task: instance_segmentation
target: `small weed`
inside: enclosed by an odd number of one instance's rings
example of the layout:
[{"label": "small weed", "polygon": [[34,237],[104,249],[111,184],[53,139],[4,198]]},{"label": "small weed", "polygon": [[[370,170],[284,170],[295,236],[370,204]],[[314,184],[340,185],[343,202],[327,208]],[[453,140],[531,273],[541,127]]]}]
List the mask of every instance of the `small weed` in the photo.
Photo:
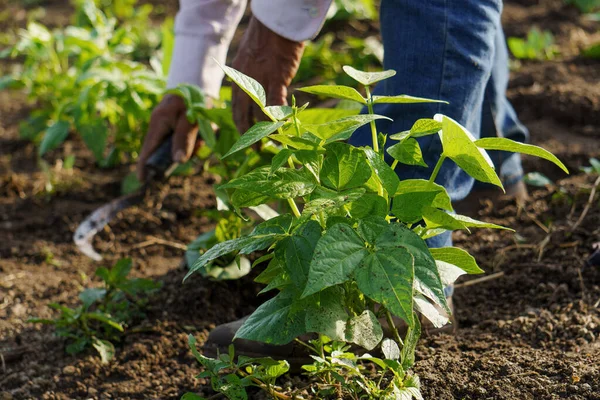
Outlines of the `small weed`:
[{"label": "small weed", "polygon": [[136,278],[132,279],[127,278],[132,266],[132,261],[128,259],[122,259],[111,268],[102,267],[97,270],[96,275],[103,280],[103,288],[87,288],[79,294],[80,305],[72,308],[52,302],[49,307],[59,312],[59,316],[54,319],[31,318],[28,322],[46,324],[55,326],[57,336],[67,338],[66,352],[70,354],[75,354],[83,351],[90,347],[95,348],[104,363],[109,362],[115,354],[114,343],[120,341],[121,336],[128,324],[144,315],[142,310],[147,300],[147,296],[159,288],[160,284],[147,279]]},{"label": "small weed", "polygon": [[542,31],[536,27],[532,27],[528,33],[526,39],[513,37],[508,38],[508,46],[511,52],[516,59],[541,60],[552,60],[557,53],[558,55],[558,50],[554,43],[554,38],[551,32],[546,30]]}]

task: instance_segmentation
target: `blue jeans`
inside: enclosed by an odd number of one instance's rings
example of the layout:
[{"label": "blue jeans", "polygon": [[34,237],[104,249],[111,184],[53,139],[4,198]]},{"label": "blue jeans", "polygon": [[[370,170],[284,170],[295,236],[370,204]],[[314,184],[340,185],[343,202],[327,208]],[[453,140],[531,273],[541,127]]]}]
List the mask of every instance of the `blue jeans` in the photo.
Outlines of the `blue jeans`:
[{"label": "blue jeans", "polygon": [[[502,0],[382,0],[380,13],[381,31],[384,49],[384,69],[393,69],[398,73],[393,77],[381,82],[374,89],[375,95],[390,95],[407,94],[415,96],[446,100],[450,104],[432,103],[408,104],[375,104],[375,113],[391,117],[393,121],[377,121],[378,132],[393,134],[409,129],[418,118],[431,118],[437,113],[445,114],[462,124],[476,137],[491,137],[500,136],[522,141],[528,140],[528,132],[520,122],[505,95],[508,79],[508,55],[500,20]],[[448,158],[443,164],[435,182],[445,186],[453,202],[464,199],[474,186],[474,180]],[[401,179],[429,179],[443,147],[437,134],[418,138],[428,168],[401,165],[396,168]],[[490,152],[496,168],[505,184],[512,184],[522,178],[522,169],[519,155],[502,152]],[[348,142],[356,146],[372,145],[369,127],[365,126],[355,133]],[[430,247],[451,246],[451,232],[427,240]]]}]

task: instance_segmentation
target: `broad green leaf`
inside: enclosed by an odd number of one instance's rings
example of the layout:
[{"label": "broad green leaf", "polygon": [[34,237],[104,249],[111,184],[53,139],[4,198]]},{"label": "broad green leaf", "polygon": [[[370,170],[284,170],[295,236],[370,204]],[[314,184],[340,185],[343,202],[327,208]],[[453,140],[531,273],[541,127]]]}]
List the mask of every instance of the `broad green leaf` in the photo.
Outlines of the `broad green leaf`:
[{"label": "broad green leaf", "polygon": [[476,179],[483,182],[490,183],[503,188],[502,184],[494,169],[492,161],[484,150],[479,148],[475,144],[473,135],[451,118],[440,114],[436,114],[435,119],[442,124],[441,136],[443,148],[443,154],[451,159],[462,169],[471,176]]},{"label": "broad green leaf", "polygon": [[414,258],[414,266],[415,288],[433,300],[437,304],[449,311],[443,289],[440,277],[434,260],[425,242],[416,233],[399,223],[391,223],[388,228],[383,231],[375,241],[375,246],[386,250],[400,246],[406,249]]},{"label": "broad green leaf", "polygon": [[358,70],[348,65],[343,65],[343,71],[355,80],[364,85],[367,86],[392,77],[396,75],[396,71],[392,70],[389,70],[377,72],[366,72]]},{"label": "broad green leaf", "polygon": [[553,185],[553,182],[546,176],[538,172],[530,172],[532,173],[528,173],[523,176],[523,182],[529,185],[540,187],[545,187],[548,185]]},{"label": "broad green leaf", "polygon": [[309,194],[315,189],[316,184],[313,178],[308,174],[302,170],[286,168],[281,168],[271,175],[269,166],[264,166],[238,178],[236,178],[221,186],[220,189],[241,189],[253,192],[273,198],[282,199],[301,197]]},{"label": "broad green leaf", "polygon": [[307,138],[298,137],[285,135],[286,134],[272,134],[269,138],[277,141],[294,149],[301,150],[308,150],[313,151],[318,149],[322,149],[319,142],[314,141]]},{"label": "broad green leaf", "polygon": [[408,179],[400,182],[396,191],[395,195],[400,195],[415,192],[429,192],[433,191],[437,193],[431,206],[451,211],[453,210],[450,197],[444,187],[435,183],[422,179]]},{"label": "broad green leaf", "polygon": [[429,191],[409,192],[398,195],[393,198],[392,206],[391,210],[393,215],[401,221],[405,223],[410,223],[410,224],[418,222],[423,218],[423,209],[426,207],[431,205],[434,201],[439,192],[433,191]]},{"label": "broad green leaf", "polygon": [[366,193],[351,203],[350,208],[350,213],[353,218],[360,219],[369,216],[376,216],[385,217],[388,213],[388,205],[386,199],[374,193]]},{"label": "broad green leaf", "polygon": [[289,149],[283,148],[272,158],[270,173],[271,175],[287,163],[289,158],[293,155],[293,151]]},{"label": "broad green leaf", "polygon": [[448,102],[440,100],[436,100],[425,98],[416,97],[408,95],[398,95],[394,96],[372,96],[373,104],[378,104],[385,103],[387,104],[392,103],[396,104],[401,103],[401,104],[420,103],[431,103],[431,102],[448,104]]},{"label": "broad green leaf", "polygon": [[476,220],[466,216],[454,214],[450,214],[432,207],[424,207],[423,211],[424,215],[424,219],[428,228],[434,229],[437,228],[442,228],[450,230],[461,229],[467,229],[471,227],[482,228],[498,229],[514,231],[513,229],[494,224]]},{"label": "broad green leaf", "polygon": [[360,186],[366,182],[370,177],[372,172],[370,167],[363,152],[345,143],[339,143],[335,142],[327,146],[323,165],[320,176],[322,184],[327,187],[337,190],[348,189]]},{"label": "broad green leaf", "polygon": [[330,211],[336,211],[345,205],[353,202],[361,198],[365,192],[365,188],[354,188],[356,189],[351,189],[341,192],[334,192],[334,194],[330,196],[316,198],[306,203],[302,212],[303,215],[314,215],[323,212],[327,213]]},{"label": "broad green leaf", "polygon": [[475,258],[466,251],[456,247],[446,247],[444,248],[432,248],[430,251],[434,259],[454,265],[460,268],[469,274],[480,274],[485,272],[477,265]]},{"label": "broad green leaf", "polygon": [[[270,261],[266,268],[255,278],[255,282],[265,284],[267,284],[276,277],[284,272],[283,267],[281,263],[277,258],[273,257]],[[272,254],[274,253],[269,253]]]},{"label": "broad green leaf", "polygon": [[355,101],[364,105],[368,104],[363,97],[358,91],[353,88],[345,86],[337,85],[316,85],[314,86],[310,86],[298,89],[299,90],[308,93],[316,95],[330,97]]},{"label": "broad green leaf", "polygon": [[364,295],[386,307],[390,312],[404,320],[409,326],[413,326],[413,283],[415,276],[413,256],[403,247],[391,247],[370,254],[363,258],[354,274],[358,287]]},{"label": "broad green leaf", "polygon": [[77,127],[85,144],[92,152],[97,161],[101,161],[104,157],[104,149],[105,151],[108,135],[108,129],[101,121],[96,121],[92,124],[84,124]]},{"label": "broad green leaf", "polygon": [[395,134],[389,136],[390,139],[397,140],[403,140],[409,137],[420,137],[436,133],[442,128],[442,124],[439,122],[432,119],[418,119],[413,125],[409,131],[405,131]]},{"label": "broad green leaf", "polygon": [[109,282],[107,283],[113,284],[117,284],[125,280],[127,276],[130,272],[133,265],[131,258],[124,258],[117,261],[114,266],[110,269],[109,276]]},{"label": "broad green leaf", "polygon": [[51,126],[47,129],[42,140],[38,151],[40,156],[43,156],[47,152],[54,149],[64,142],[67,137],[69,132],[70,124],[68,121],[61,120],[56,122]]},{"label": "broad green leaf", "polygon": [[95,302],[104,298],[106,294],[106,289],[102,288],[87,288],[78,295],[83,304],[86,310]]},{"label": "broad green leaf", "polygon": [[115,354],[115,350],[114,345],[110,342],[106,340],[102,340],[100,339],[94,338],[92,344],[93,346],[99,354],[101,359],[101,364],[107,364],[113,359]]},{"label": "broad green leaf", "polygon": [[268,202],[270,198],[269,196],[254,192],[249,190],[237,189],[231,196],[231,201],[234,206],[238,208],[258,206]]},{"label": "broad green leaf", "polygon": [[226,254],[243,249],[255,251],[269,247],[276,239],[280,238],[281,235],[275,234],[266,234],[262,235],[257,235],[245,236],[235,239],[219,243],[215,245],[202,254],[190,268],[184,279],[184,281],[191,275],[211,261]]},{"label": "broad green leaf", "polygon": [[458,220],[452,215],[446,212],[430,206],[426,206],[422,208],[423,219],[428,228],[432,229],[439,228],[443,228],[449,230],[468,229],[466,225],[462,222]]},{"label": "broad green leaf", "polygon": [[555,164],[568,174],[569,172],[567,168],[556,156],[544,149],[537,146],[522,143],[505,138],[483,138],[475,141],[475,145],[486,150],[497,150],[521,153],[545,159]]},{"label": "broad green leaf", "polygon": [[294,153],[294,157],[303,165],[305,169],[309,171],[316,181],[320,182],[319,174],[322,167],[323,159],[323,155],[311,150],[299,150]]},{"label": "broad green leaf", "polygon": [[449,322],[448,316],[442,315],[439,308],[434,305],[426,298],[420,294],[416,294],[414,297],[414,308],[429,320],[435,328],[441,328]]},{"label": "broad green leaf", "polygon": [[190,392],[186,392],[181,398],[180,400],[206,400],[206,398],[194,393]]},{"label": "broad green leaf", "polygon": [[286,344],[302,334],[306,332],[305,322],[306,318],[306,310],[301,307],[293,307],[295,300],[291,294],[286,292],[281,292],[275,297],[262,304],[254,313],[249,316],[242,326],[236,333],[235,338],[251,340],[277,345],[281,345]]},{"label": "broad green leaf", "polygon": [[266,94],[264,89],[260,83],[254,79],[234,69],[224,65],[222,65],[217,62],[226,75],[247,94],[249,95],[252,100],[256,103],[263,109],[266,105]]},{"label": "broad green leaf", "polygon": [[321,236],[321,227],[317,221],[309,220],[296,229],[293,234],[280,242],[276,251],[282,251],[285,259],[285,267],[293,283],[300,291],[304,289],[308,278],[311,262],[315,248]]},{"label": "broad green leaf", "polygon": [[400,356],[401,362],[404,370],[407,371],[414,365],[415,361],[415,352],[419,339],[421,335],[421,326],[420,321],[417,315],[414,315],[414,319],[415,323],[413,327],[409,327],[406,334]]},{"label": "broad green leaf", "polygon": [[336,224],[327,230],[318,242],[311,262],[307,284],[302,296],[305,297],[329,287],[345,282],[350,276],[359,263],[368,253],[364,242],[351,227],[345,224]]},{"label": "broad green leaf", "polygon": [[436,264],[441,278],[442,284],[446,287],[453,285],[459,277],[466,274],[466,272],[458,267],[452,264],[442,261],[436,260]]},{"label": "broad green leaf", "polygon": [[230,155],[236,152],[244,149],[258,142],[263,138],[269,135],[274,132],[285,123],[281,121],[277,122],[270,122],[264,121],[258,123],[254,125],[244,134],[239,139],[222,158],[228,157]]},{"label": "broad green leaf", "polygon": [[381,341],[383,337],[383,330],[375,314],[369,310],[365,310],[359,315],[348,320],[344,339],[340,339],[349,342],[357,344],[369,351],[375,348]]},{"label": "broad green leaf", "polygon": [[424,160],[421,149],[418,142],[414,138],[409,138],[387,148],[387,153],[395,159],[404,164],[411,165],[416,165],[420,166],[427,167],[427,165]]},{"label": "broad green leaf", "polygon": [[375,120],[380,119],[385,119],[392,120],[384,116],[365,114],[345,117],[341,119],[320,124],[304,124],[302,127],[319,138],[328,142],[347,140],[358,128]]},{"label": "broad green leaf", "polygon": [[311,108],[305,110],[298,115],[298,120],[299,119],[302,125],[310,124],[314,125],[318,125],[333,121],[358,114],[360,111],[360,109],[344,109],[318,108]]},{"label": "broad green leaf", "polygon": [[376,173],[386,191],[392,195],[397,192],[396,191],[400,183],[400,180],[394,170],[376,153],[372,149],[367,147],[363,149],[369,163]]},{"label": "broad green leaf", "polygon": [[343,304],[343,291],[336,287],[325,290],[314,296],[316,302],[310,308],[310,312],[306,312],[306,331],[318,333],[326,336],[333,340],[337,340],[346,341],[346,323],[348,319],[348,315]]},{"label": "broad green leaf", "polygon": [[452,217],[457,220],[463,223],[467,227],[485,228],[498,229],[513,231],[514,233],[514,230],[510,228],[495,224],[481,221],[463,215],[453,214]]},{"label": "broad green leaf", "polygon": [[364,239],[368,243],[372,245],[380,234],[386,229],[388,229],[389,223],[386,219],[381,217],[375,216],[368,216],[358,221],[357,231],[360,237]]},{"label": "broad green leaf", "polygon": [[263,111],[269,116],[273,117],[276,121],[283,121],[289,118],[293,113],[293,108],[289,106],[271,106],[265,107]]}]

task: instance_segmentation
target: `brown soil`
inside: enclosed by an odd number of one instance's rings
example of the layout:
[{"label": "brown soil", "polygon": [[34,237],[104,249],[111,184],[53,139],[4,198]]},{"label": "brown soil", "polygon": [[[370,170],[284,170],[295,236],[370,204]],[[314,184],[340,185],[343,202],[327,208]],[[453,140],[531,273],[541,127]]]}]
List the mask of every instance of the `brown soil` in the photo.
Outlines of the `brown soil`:
[{"label": "brown soil", "polygon": [[[187,333],[193,333],[201,344],[213,326],[249,314],[263,299],[255,296],[260,289],[248,278],[233,282],[209,282],[194,276],[182,286],[181,250],[165,244],[139,244],[155,237],[177,244],[185,244],[212,225],[199,211],[215,206],[211,188],[212,178],[206,175],[174,179],[170,186],[154,194],[142,205],[125,212],[94,240],[97,247],[107,260],[97,265],[77,252],[70,239],[77,224],[92,210],[118,195],[120,180],[130,167],[107,171],[93,167],[92,156],[76,138],[46,158],[50,161],[73,153],[77,158],[75,170],[65,172],[54,164],[55,193],[46,194],[48,176],[39,172],[34,145],[18,139],[17,127],[29,111],[22,95],[0,91],[0,357],[0,399],[177,399],[188,390],[208,395],[212,393],[206,381],[193,378],[200,371],[187,347]],[[572,226],[582,213],[595,179],[578,171],[592,157],[600,157],[600,63],[578,59],[578,49],[598,38],[598,25],[588,22],[560,0],[510,1],[505,7],[506,36],[523,35],[533,23],[554,32],[562,54],[553,62],[523,62],[521,68],[513,73],[509,95],[532,134],[532,142],[553,151],[573,172],[568,178],[548,163],[525,158],[527,171],[540,171],[557,180],[556,188],[532,189],[532,199],[521,212],[508,200],[494,207],[483,200],[479,213],[481,218],[514,227],[518,233],[487,231],[456,234],[456,244],[471,251],[494,280],[470,285],[462,282],[456,290],[458,334],[423,338],[418,349],[416,371],[422,377],[425,399],[600,399],[600,269],[583,265],[593,243],[599,240],[600,212],[598,193],[582,223],[575,230]],[[134,274],[163,281],[163,289],[151,299],[146,319],[131,329],[117,349],[115,361],[103,367],[92,351],[76,357],[65,355],[63,342],[53,336],[52,329],[26,323],[29,316],[51,317],[50,301],[73,305],[81,288],[100,283],[92,275],[99,265],[108,265],[124,255],[135,259]],[[52,6],[64,11],[64,2],[53,2],[46,17],[52,18]]]}]

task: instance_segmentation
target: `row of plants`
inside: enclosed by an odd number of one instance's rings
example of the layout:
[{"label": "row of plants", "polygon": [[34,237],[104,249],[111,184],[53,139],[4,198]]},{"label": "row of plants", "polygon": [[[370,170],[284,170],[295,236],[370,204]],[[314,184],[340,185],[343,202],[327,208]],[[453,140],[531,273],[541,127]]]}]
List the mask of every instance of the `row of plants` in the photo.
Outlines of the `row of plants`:
[{"label": "row of plants", "polygon": [[2,57],[10,57],[19,60],[18,68],[0,79],[0,89],[7,88],[25,90],[33,109],[29,118],[20,125],[21,137],[38,142],[40,156],[60,146],[72,130],[79,134],[100,165],[110,166],[120,161],[136,157],[148,125],[150,112],[164,94],[165,78],[170,62],[170,50],[173,44],[172,20],[167,20],[159,30],[149,28],[150,6],[135,8],[115,2],[103,12],[92,0],[78,0],[72,25],[62,28],[50,29],[34,21],[29,22],[26,29],[20,30],[18,43],[0,53]]}]

